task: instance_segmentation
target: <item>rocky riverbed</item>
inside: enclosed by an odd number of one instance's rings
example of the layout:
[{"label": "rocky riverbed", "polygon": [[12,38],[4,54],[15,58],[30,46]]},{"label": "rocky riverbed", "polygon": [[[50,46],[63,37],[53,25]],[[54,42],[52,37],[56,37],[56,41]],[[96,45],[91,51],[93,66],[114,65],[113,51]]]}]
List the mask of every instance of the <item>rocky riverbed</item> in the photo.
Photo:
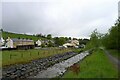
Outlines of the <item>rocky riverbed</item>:
[{"label": "rocky riverbed", "polygon": [[84,51],[86,52],[83,52],[66,60],[56,64],[53,66],[46,69],[48,70],[43,70],[39,72],[36,76],[32,76],[28,78],[52,78],[56,77],[61,76],[64,74],[68,67],[69,67],[83,59],[90,54],[88,51]]},{"label": "rocky riverbed", "polygon": [[20,64],[12,65],[8,67],[4,67],[2,70],[2,75],[3,79],[10,78],[20,79],[21,78],[26,78],[37,75],[40,71],[47,70],[47,68],[52,66],[57,63],[61,62],[68,59],[69,58],[73,57],[73,56],[77,55],[77,53],[71,52],[67,52],[63,54],[59,54],[49,57],[40,59],[34,60],[29,63],[25,64]]}]

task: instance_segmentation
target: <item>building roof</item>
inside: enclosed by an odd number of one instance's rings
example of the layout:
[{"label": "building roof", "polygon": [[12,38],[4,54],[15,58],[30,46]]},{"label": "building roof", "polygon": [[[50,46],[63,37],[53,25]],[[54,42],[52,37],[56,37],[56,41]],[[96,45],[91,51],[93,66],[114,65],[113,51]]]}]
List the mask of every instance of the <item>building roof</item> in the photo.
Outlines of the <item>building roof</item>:
[{"label": "building roof", "polygon": [[20,41],[25,42],[23,41],[28,42],[32,42],[34,40],[26,39],[21,39],[13,38],[10,40],[13,40],[13,42]]}]

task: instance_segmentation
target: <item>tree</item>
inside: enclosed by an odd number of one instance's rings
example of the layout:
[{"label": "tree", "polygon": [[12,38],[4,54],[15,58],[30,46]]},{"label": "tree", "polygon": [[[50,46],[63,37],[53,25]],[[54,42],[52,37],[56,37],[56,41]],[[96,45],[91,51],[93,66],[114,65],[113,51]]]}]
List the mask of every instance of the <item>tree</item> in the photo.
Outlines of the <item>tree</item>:
[{"label": "tree", "polygon": [[20,39],[20,37],[17,38]]},{"label": "tree", "polygon": [[65,36],[65,40],[68,41],[70,39],[66,37]]},{"label": "tree", "polygon": [[102,45],[106,47],[108,49],[115,49],[120,50],[120,19],[118,19],[114,26],[113,26],[110,28],[108,33],[104,34],[104,35],[97,32],[97,29],[92,32],[91,36],[90,41],[87,45],[87,48],[97,47]]},{"label": "tree", "polygon": [[47,37],[47,39],[52,39],[52,35],[50,34],[48,34]]},{"label": "tree", "polygon": [[45,45],[43,42],[41,45],[42,48],[46,46]]},{"label": "tree", "polygon": [[58,37],[54,37],[55,45],[55,46],[59,46],[59,38]]},{"label": "tree", "polygon": [[3,29],[0,29],[1,32],[3,32]]},{"label": "tree", "polygon": [[67,40],[63,37],[60,37],[59,40],[59,45],[63,45],[66,41]]},{"label": "tree", "polygon": [[100,45],[100,38],[99,37],[100,33],[98,33],[97,29],[95,29],[90,36],[90,40],[87,44],[86,46],[87,50],[89,48],[99,47]]},{"label": "tree", "polygon": [[35,36],[39,37],[46,38],[46,35],[44,35],[40,33],[41,34],[36,34]]},{"label": "tree", "polygon": [[56,46],[60,46],[64,44],[66,41],[67,40],[63,37],[58,38],[60,37],[56,37],[54,38],[55,44]]},{"label": "tree", "polygon": [[71,37],[69,37],[69,40],[71,40]]},{"label": "tree", "polygon": [[48,43],[48,47],[54,47],[54,42],[53,44],[50,40]]},{"label": "tree", "polygon": [[120,20],[118,18],[118,20],[115,24],[115,25],[111,27],[112,28],[108,30],[110,31],[105,35],[104,36],[102,40],[102,42],[106,48],[111,49],[120,49]]},{"label": "tree", "polygon": [[89,39],[79,39],[79,44],[83,44],[86,45],[89,41]]},{"label": "tree", "polygon": [[90,40],[92,45],[95,47],[98,47],[98,43],[99,45],[98,40],[98,33],[96,28],[92,33],[91,36]]}]

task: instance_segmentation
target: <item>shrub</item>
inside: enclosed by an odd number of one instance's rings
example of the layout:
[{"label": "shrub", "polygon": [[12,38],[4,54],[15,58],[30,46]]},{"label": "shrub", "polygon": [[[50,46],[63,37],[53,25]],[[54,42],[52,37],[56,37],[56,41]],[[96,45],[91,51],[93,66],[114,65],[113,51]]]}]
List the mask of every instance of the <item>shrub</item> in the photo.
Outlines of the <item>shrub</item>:
[{"label": "shrub", "polygon": [[78,75],[80,71],[80,67],[79,64],[76,63],[70,67],[70,69],[74,74]]}]

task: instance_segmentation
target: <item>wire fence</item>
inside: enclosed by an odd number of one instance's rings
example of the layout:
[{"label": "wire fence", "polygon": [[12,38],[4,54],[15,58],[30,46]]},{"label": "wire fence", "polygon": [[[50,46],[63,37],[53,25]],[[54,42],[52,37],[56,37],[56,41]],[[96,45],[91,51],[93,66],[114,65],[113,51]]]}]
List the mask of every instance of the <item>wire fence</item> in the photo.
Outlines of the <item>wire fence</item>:
[{"label": "wire fence", "polygon": [[[39,51],[35,53],[33,52],[34,53],[27,51],[28,52],[27,55],[28,56],[34,57],[32,56],[36,55],[38,56],[42,54],[45,55],[46,55],[50,53],[51,54],[55,54],[59,53],[57,54],[62,53],[69,51],[71,50],[65,49],[58,49],[60,50],[55,50],[49,51],[51,50],[46,50],[41,52]],[[10,52],[9,55],[9,59],[12,59],[18,56],[21,58],[26,57],[26,53],[25,52],[17,53],[19,54],[14,54]]]}]

